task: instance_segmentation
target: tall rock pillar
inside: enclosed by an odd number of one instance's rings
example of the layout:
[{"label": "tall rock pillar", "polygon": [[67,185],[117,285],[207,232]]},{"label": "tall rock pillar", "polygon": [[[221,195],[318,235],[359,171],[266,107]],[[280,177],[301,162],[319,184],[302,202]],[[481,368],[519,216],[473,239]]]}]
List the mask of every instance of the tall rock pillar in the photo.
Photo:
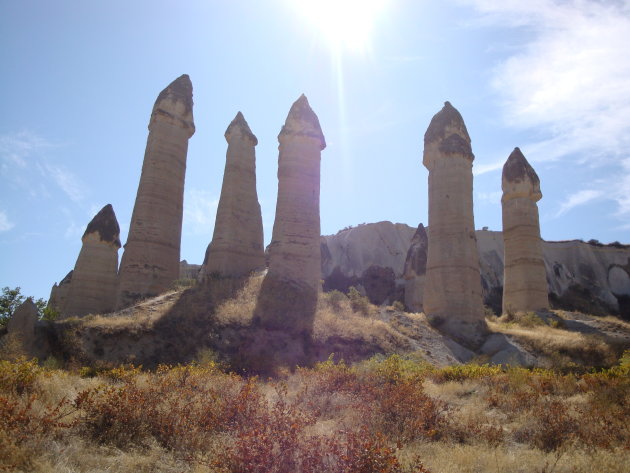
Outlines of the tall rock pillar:
[{"label": "tall rock pillar", "polygon": [[142,298],[154,296],[168,289],[173,281],[178,278],[183,210],[183,198],[188,140],[194,134],[192,85],[188,75],[182,75],[160,93],[154,105],[149,125],[149,132],[140,181],[130,225],[129,234],[119,272],[118,308],[125,307]]},{"label": "tall rock pillar", "polygon": [[539,178],[518,147],[510,155],[503,168],[502,179],[502,206],[504,249],[503,313],[542,310],[549,308],[548,287],[542,249],[537,202],[542,198]]},{"label": "tall rock pillar", "polygon": [[271,244],[269,248],[269,268],[262,285],[255,313],[255,320],[264,328],[311,335],[321,277],[320,228],[319,200],[320,196],[320,169],[321,151],[327,146],[317,117],[310,107],[306,97],[302,95],[292,106],[279,136],[278,191],[276,211]]},{"label": "tall rock pillar", "polygon": [[213,238],[207,249],[199,277],[203,281],[208,275],[215,274],[230,277],[239,277],[246,276],[254,270],[265,267],[262,217],[256,189],[256,176],[255,147],[258,143],[257,139],[250,129],[242,114],[238,113],[225,132],[225,137],[228,143],[222,189],[216,217]]},{"label": "tall rock pillar", "polygon": [[427,265],[423,300],[424,310],[432,324],[454,339],[470,346],[479,345],[486,330],[483,307],[479,261],[475,232],[473,210],[473,183],[472,164],[474,157],[471,147],[471,141],[461,115],[449,102],[445,102],[444,108],[433,117],[424,137],[424,151],[423,164],[429,171],[429,212]]},{"label": "tall rock pillar", "polygon": [[112,205],[108,204],[100,210],[88,225],[82,237],[83,244],[74,268],[68,293],[60,312],[63,317],[112,312],[115,307],[116,301],[118,258],[118,251],[121,246],[119,238],[120,229]]}]

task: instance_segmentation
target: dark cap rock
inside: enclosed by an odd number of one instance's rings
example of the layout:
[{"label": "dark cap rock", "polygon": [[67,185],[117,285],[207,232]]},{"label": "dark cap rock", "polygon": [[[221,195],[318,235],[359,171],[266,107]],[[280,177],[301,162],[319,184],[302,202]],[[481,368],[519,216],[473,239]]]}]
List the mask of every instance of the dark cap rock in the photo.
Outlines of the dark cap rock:
[{"label": "dark cap rock", "polygon": [[183,74],[168,85],[157,97],[154,108],[156,107],[164,100],[169,99],[173,101],[179,101],[185,103],[185,114],[192,113],[193,101],[192,93],[193,94],[192,82],[187,74]]},{"label": "dark cap rock", "polygon": [[460,154],[474,159],[470,143],[471,141],[465,124],[461,115],[458,110],[453,107],[450,102],[446,101],[443,108],[433,117],[427,130],[424,136],[425,147],[431,143],[438,143],[438,147],[439,151],[445,154]]},{"label": "dark cap rock", "polygon": [[285,135],[304,136],[309,136],[320,140],[321,144],[321,150],[325,149],[326,145],[325,139],[317,116],[311,108],[305,95],[303,93],[292,106],[290,110],[285,123],[281,130],[278,138]]},{"label": "dark cap rock", "polygon": [[120,229],[113,208],[111,204],[108,204],[103,207],[89,223],[83,235],[83,238],[92,233],[98,232],[101,241],[114,244],[118,248],[122,247],[119,239]]},{"label": "dark cap rock", "polygon": [[224,135],[227,141],[230,142],[230,137],[234,135],[238,135],[245,136],[252,140],[254,145],[258,145],[258,141],[256,137],[252,132],[249,126],[242,113],[239,111],[226,130]]},{"label": "dark cap rock", "polygon": [[539,187],[540,181],[537,174],[524,156],[520,149],[517,146],[510,155],[503,167],[502,175],[503,179],[509,182],[518,182],[528,180],[536,187]]}]

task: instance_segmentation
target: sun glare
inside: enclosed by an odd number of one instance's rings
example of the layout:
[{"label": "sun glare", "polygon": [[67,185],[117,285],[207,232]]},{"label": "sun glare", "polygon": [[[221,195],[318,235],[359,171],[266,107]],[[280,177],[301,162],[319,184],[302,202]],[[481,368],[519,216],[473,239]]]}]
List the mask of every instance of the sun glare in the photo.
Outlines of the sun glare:
[{"label": "sun glare", "polygon": [[311,24],[315,27],[332,49],[336,52],[343,50],[365,53],[369,48],[372,30],[375,22],[385,7],[387,0],[292,0],[292,2]]}]

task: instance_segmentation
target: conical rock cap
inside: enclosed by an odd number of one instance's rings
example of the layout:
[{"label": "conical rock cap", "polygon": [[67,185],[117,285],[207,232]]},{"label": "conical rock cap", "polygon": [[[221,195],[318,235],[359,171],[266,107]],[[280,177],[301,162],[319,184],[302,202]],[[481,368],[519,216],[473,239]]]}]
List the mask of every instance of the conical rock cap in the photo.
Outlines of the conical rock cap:
[{"label": "conical rock cap", "polygon": [[325,139],[317,116],[311,108],[305,95],[303,93],[292,106],[290,110],[284,125],[282,128],[278,138],[289,135],[300,136],[308,136],[320,140],[321,146],[321,150],[325,149],[326,145]]}]

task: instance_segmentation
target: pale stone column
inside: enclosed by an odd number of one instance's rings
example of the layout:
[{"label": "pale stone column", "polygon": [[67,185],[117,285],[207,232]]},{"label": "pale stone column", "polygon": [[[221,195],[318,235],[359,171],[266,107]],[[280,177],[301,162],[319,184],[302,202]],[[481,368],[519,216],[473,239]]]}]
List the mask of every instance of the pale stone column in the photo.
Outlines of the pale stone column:
[{"label": "pale stone column", "polygon": [[549,309],[548,287],[542,249],[537,202],[542,198],[539,178],[518,147],[510,155],[503,168],[502,179],[502,212],[503,222],[504,258],[503,313],[519,312]]},{"label": "pale stone column", "polygon": [[454,339],[470,346],[480,344],[486,329],[483,306],[479,262],[473,215],[473,184],[472,163],[474,159],[467,130],[461,115],[449,102],[445,102],[444,108],[433,117],[424,137],[424,152],[423,163],[429,171],[429,213],[427,266],[423,302],[424,310],[432,324]]},{"label": "pale stone column", "polygon": [[405,281],[405,304],[408,309],[414,312],[422,312],[423,310],[424,284],[425,286],[428,245],[428,237],[424,225],[420,223],[411,241],[410,247],[407,253],[403,274]]},{"label": "pale stone column", "polygon": [[125,307],[143,298],[154,296],[168,289],[178,277],[183,211],[183,199],[188,141],[195,131],[193,116],[192,85],[188,75],[182,75],[159,94],[154,106],[149,125],[149,132],[140,181],[130,225],[129,234],[119,272],[118,308]]},{"label": "pale stone column", "polygon": [[306,97],[302,95],[292,106],[279,136],[278,195],[272,239],[269,249],[269,270],[263,282],[255,313],[255,320],[266,328],[306,334],[311,334],[321,277],[320,226],[319,200],[320,196],[320,171],[321,151],[327,146],[317,117],[310,107]]},{"label": "pale stone column", "polygon": [[106,313],[114,310],[116,302],[118,258],[118,251],[121,246],[119,238],[120,229],[112,206],[108,204],[100,210],[88,225],[82,237],[82,246],[73,271],[70,287],[65,302],[60,311],[61,317],[82,316],[89,314]]},{"label": "pale stone column", "polygon": [[222,188],[216,218],[213,238],[207,249],[205,258],[198,279],[203,280],[214,273],[224,277],[239,277],[246,276],[256,269],[264,269],[265,262],[262,217],[256,189],[256,176],[255,147],[258,143],[257,139],[250,129],[241,112],[239,112],[226,130],[225,135],[228,145]]}]

